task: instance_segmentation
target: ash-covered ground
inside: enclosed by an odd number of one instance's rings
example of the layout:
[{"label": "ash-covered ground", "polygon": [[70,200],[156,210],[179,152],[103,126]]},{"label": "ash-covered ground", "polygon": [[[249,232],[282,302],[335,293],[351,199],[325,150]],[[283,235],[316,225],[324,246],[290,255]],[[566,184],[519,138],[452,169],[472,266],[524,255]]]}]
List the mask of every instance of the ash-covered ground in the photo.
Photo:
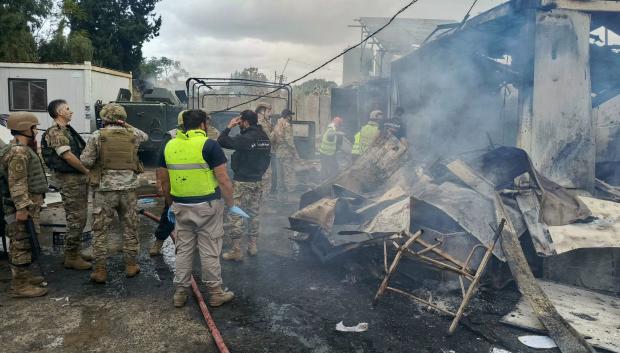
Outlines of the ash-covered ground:
[{"label": "ash-covered ground", "polygon": [[[345,255],[328,264],[321,264],[309,249],[289,240],[291,232],[284,229],[288,225],[287,216],[297,208],[296,204],[268,201],[262,211],[262,227],[258,256],[239,263],[223,262],[224,284],[237,295],[233,302],[211,312],[231,352],[311,352],[315,353],[408,352],[489,352],[494,347],[502,347],[513,352],[557,352],[557,350],[531,350],[517,342],[517,335],[526,334],[498,323],[501,316],[510,311],[520,296],[513,288],[500,291],[480,290],[469,307],[467,316],[453,336],[446,334],[451,319],[401,296],[386,294],[375,309],[370,305],[381,279],[381,250],[372,248]],[[108,284],[96,285],[89,282],[89,271],[78,272],[62,269],[61,255],[49,246],[49,234],[44,235],[45,256],[40,260],[49,282],[49,294],[41,299],[18,300],[7,297],[10,275],[6,260],[0,260],[0,352],[217,352],[196,302],[190,299],[186,308],[176,309],[172,306],[174,251],[171,243],[166,243],[163,256],[150,258],[147,252],[156,223],[141,216],[141,274],[131,280],[124,277],[118,228],[113,230]],[[392,284],[427,295],[432,293],[434,301],[451,307],[458,304],[459,292],[439,293],[435,291],[439,284],[424,270],[409,276],[397,275]],[[361,322],[369,323],[368,331],[360,333],[344,333],[334,330],[339,320],[349,327]],[[158,215],[162,205],[158,202],[140,206]],[[201,275],[196,264],[196,278]]]}]

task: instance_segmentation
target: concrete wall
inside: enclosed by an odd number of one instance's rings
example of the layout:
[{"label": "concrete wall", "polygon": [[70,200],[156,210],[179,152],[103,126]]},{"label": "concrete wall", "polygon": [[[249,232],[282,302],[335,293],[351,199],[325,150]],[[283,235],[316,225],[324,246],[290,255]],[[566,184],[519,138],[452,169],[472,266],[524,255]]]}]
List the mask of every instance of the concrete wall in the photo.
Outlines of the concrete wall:
[{"label": "concrete wall", "polygon": [[[0,110],[0,114],[9,114],[9,101],[8,82],[9,78],[20,78],[45,79],[47,83],[47,102],[61,98],[66,100],[74,112],[72,126],[79,132],[91,132],[94,127],[94,105],[97,100],[110,101],[116,98],[119,88],[126,88],[131,89],[131,74],[124,73],[92,66],[88,61],[84,64],[44,64],[22,63],[0,63]],[[40,127],[44,129],[51,126],[52,121],[46,111],[34,112],[41,123]]]}]

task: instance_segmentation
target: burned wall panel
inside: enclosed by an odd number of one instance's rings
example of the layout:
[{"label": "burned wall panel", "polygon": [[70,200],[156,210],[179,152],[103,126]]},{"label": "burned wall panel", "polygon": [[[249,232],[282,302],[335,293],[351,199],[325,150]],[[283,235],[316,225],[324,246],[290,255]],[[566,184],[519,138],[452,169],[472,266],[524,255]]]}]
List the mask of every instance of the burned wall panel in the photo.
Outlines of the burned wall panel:
[{"label": "burned wall panel", "polygon": [[529,152],[536,168],[544,175],[553,181],[565,187],[592,190],[594,181],[595,159],[595,144],[591,110],[591,88],[589,62],[589,48],[590,18],[588,14],[565,10],[554,10],[547,12],[540,12],[536,19],[534,70],[533,112],[530,145],[522,147]]}]

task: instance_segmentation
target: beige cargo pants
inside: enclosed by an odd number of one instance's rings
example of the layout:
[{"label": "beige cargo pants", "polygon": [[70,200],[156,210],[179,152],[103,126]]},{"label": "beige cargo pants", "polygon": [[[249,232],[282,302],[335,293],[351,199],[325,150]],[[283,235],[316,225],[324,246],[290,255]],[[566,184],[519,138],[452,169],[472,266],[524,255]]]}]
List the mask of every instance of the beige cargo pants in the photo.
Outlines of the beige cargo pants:
[{"label": "beige cargo pants", "polygon": [[187,204],[173,203],[171,207],[176,219],[175,229],[176,235],[176,260],[174,280],[175,287],[190,287],[193,261],[196,248],[198,248],[202,272],[202,280],[207,287],[216,287],[222,284],[220,260],[224,232],[223,227],[223,217],[224,205],[221,199],[197,204]]}]

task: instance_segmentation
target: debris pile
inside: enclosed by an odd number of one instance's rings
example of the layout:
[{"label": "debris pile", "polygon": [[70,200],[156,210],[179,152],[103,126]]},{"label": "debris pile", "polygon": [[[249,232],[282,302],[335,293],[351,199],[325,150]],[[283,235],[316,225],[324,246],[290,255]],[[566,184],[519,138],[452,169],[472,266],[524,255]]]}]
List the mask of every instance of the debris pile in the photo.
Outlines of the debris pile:
[{"label": "debris pile", "polygon": [[[526,301],[519,304],[519,310],[529,309],[531,323],[519,322],[518,326],[540,329],[542,322],[560,347],[583,343],[582,352],[590,351],[589,345],[582,337],[595,337],[581,326],[572,327],[573,320],[565,320],[565,312],[554,309],[559,297],[551,293],[547,299],[548,285],[541,287],[534,276],[587,287],[579,290],[588,293],[593,289],[620,292],[620,277],[614,269],[614,262],[602,257],[571,258],[583,273],[598,273],[582,283],[565,282],[566,271],[559,271],[557,258],[577,252],[602,252],[617,258],[620,247],[620,206],[616,201],[619,193],[613,188],[598,181],[597,195],[580,195],[549,180],[538,172],[526,152],[518,148],[501,147],[482,152],[467,159],[458,159],[421,166],[409,161],[405,147],[393,139],[385,138],[376,142],[364,157],[356,161],[337,177],[302,195],[300,209],[289,217],[290,228],[300,233],[295,239],[307,243],[321,261],[325,262],[361,247],[374,246],[379,253],[383,252],[385,277],[375,298],[375,304],[386,289],[401,294],[454,317],[451,333],[473,295],[490,257],[501,263],[507,262]],[[402,257],[413,258],[420,263],[440,269],[449,288],[460,288],[463,296],[460,307],[454,312],[437,307],[432,302],[390,286],[389,278],[396,270]],[[589,343],[608,349],[610,345],[600,336]],[[608,324],[607,319],[600,317],[602,325]],[[510,236],[514,236],[514,246],[510,246]]]}]

